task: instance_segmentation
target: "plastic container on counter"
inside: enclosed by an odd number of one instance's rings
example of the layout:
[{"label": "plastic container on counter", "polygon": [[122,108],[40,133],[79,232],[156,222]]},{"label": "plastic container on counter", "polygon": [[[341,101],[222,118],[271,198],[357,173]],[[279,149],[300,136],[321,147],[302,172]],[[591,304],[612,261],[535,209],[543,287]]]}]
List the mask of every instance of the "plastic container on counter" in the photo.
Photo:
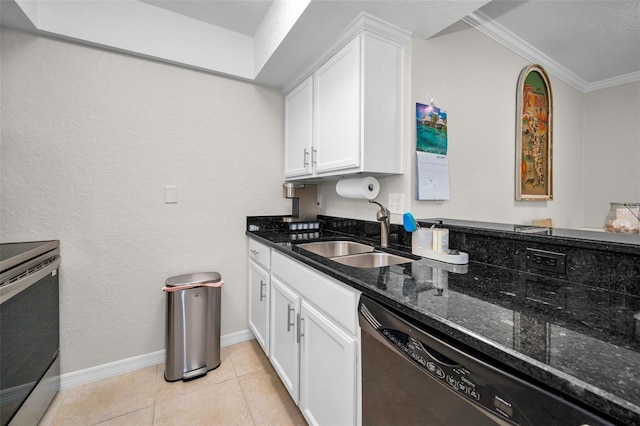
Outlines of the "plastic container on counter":
[{"label": "plastic container on counter", "polygon": [[640,234],[640,203],[634,203],[610,202],[610,210],[606,217],[604,227],[605,231],[615,233],[621,233]]}]

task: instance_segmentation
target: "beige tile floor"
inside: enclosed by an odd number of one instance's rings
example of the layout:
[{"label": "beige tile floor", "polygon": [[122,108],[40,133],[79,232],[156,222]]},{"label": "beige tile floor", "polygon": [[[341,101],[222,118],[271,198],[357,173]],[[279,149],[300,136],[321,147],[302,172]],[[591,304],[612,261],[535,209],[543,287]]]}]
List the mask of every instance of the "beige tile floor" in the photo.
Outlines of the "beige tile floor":
[{"label": "beige tile floor", "polygon": [[93,425],[109,426],[190,425],[306,425],[305,421],[256,341],[252,340],[221,349],[221,365],[204,377],[188,382],[181,381],[169,383],[164,380],[164,364],[157,365],[96,382],[61,391],[57,394],[39,426],[72,425],[86,426]]}]

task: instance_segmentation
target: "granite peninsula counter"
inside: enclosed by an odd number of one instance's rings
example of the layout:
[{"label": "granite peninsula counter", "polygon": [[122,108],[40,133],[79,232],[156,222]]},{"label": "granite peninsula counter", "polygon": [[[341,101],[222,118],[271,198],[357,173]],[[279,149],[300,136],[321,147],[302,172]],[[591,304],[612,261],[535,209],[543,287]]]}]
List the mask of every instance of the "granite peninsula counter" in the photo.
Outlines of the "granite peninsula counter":
[{"label": "granite peninsula counter", "polygon": [[[476,354],[499,362],[508,370],[569,396],[624,424],[640,424],[640,296],[610,290],[606,285],[594,286],[568,280],[474,261],[473,255],[468,265],[456,266],[424,258],[405,264],[363,269],[345,266],[297,247],[298,242],[326,240],[350,240],[376,244],[376,239],[367,234],[368,224],[359,222],[356,227],[366,231],[352,234],[337,230],[331,226],[307,234],[292,234],[281,226],[265,226],[266,222],[257,218],[248,218],[248,236],[358,290],[389,307],[465,345]],[[389,251],[410,256],[405,234],[400,236]],[[604,275],[599,278],[605,282],[611,278]]]}]

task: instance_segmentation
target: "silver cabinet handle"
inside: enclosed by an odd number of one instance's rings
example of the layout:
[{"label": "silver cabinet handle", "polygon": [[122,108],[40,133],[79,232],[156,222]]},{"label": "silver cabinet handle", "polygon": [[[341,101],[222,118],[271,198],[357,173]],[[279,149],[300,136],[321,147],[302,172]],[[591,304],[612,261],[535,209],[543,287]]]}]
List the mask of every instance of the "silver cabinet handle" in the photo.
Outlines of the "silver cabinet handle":
[{"label": "silver cabinet handle", "polygon": [[314,148],[312,148],[312,163],[315,167],[317,164],[317,150]]},{"label": "silver cabinet handle", "polygon": [[287,332],[290,332],[291,327],[295,325],[295,324],[291,322],[291,318],[290,314],[296,310],[290,306],[292,305],[288,305],[287,320]]},{"label": "silver cabinet handle", "polygon": [[259,256],[260,252],[257,250],[250,250],[250,254],[251,253],[255,256]]},{"label": "silver cabinet handle", "polygon": [[301,314],[298,313],[297,316],[297,335],[296,342],[299,343],[300,343],[301,338],[304,336],[303,330],[302,332],[304,318],[301,317]]},{"label": "silver cabinet handle", "polygon": [[260,297],[259,301],[262,302],[266,297],[266,293],[262,291],[264,290],[262,289],[266,289],[266,282],[265,282],[262,280],[260,280]]},{"label": "silver cabinet handle", "polygon": [[304,147],[303,154],[303,158],[304,168],[307,168],[309,165],[308,156],[309,158],[309,153],[307,149],[305,148]]}]

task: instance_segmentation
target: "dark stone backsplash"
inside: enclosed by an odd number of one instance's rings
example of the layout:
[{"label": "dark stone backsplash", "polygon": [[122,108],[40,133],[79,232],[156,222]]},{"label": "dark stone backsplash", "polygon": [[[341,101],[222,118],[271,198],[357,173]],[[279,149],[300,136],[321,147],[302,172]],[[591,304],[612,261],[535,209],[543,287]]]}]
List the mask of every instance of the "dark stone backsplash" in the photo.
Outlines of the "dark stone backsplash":
[{"label": "dark stone backsplash", "polygon": [[[570,240],[566,238],[556,238],[552,235],[545,236],[497,231],[492,236],[489,228],[478,234],[477,229],[460,227],[445,222],[445,226],[450,232],[450,247],[469,253],[470,260],[568,281],[629,295],[640,296],[640,253],[630,253],[636,246],[615,251],[616,247],[596,241],[584,240]],[[526,252],[528,248],[550,251],[566,255],[566,273],[562,274],[538,269],[529,268],[526,264]]]},{"label": "dark stone backsplash", "polygon": [[[633,236],[620,236],[608,234],[557,229],[551,229],[546,233],[529,233],[518,231],[523,228],[530,229],[523,226],[442,219],[418,220],[422,227],[428,227],[440,220],[450,232],[450,247],[468,253],[470,260],[576,283],[623,294],[640,296],[640,237],[630,240],[632,244],[624,244],[624,238]],[[369,240],[374,244],[380,244],[380,226],[378,222],[319,215],[318,220],[321,229],[352,235],[356,235]],[[566,274],[530,268],[526,265],[526,252],[528,248],[543,250],[566,254]],[[391,224],[389,242],[391,247],[404,251],[411,251],[411,233],[405,231],[403,225]],[[288,222],[273,221],[273,217],[265,217],[262,229],[271,228],[287,232]],[[610,239],[602,241],[593,238]]]}]

